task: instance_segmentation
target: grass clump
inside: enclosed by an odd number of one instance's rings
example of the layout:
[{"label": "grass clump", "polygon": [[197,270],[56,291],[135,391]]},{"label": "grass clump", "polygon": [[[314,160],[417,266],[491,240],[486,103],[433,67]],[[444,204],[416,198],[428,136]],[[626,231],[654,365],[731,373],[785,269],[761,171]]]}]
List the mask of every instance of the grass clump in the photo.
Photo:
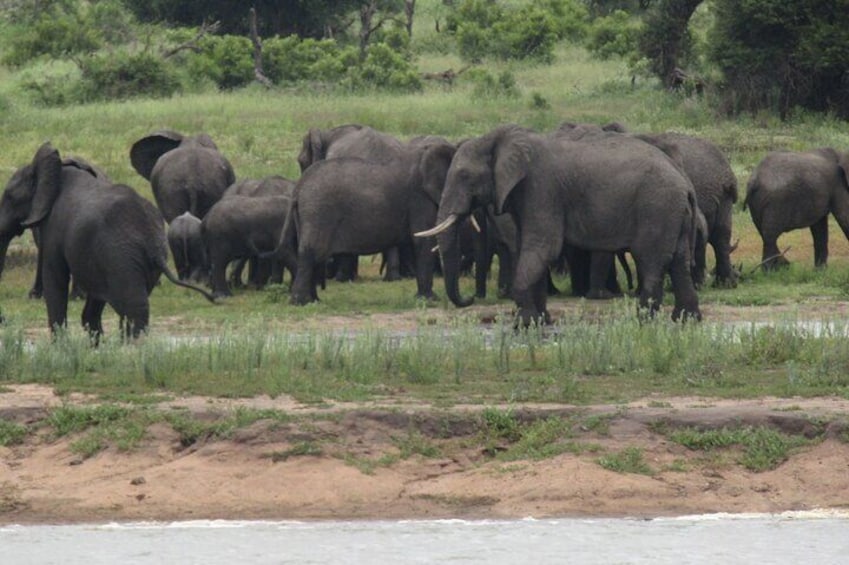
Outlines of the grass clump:
[{"label": "grass clump", "polygon": [[812,441],[800,436],[791,436],[764,426],[745,426],[737,428],[722,428],[714,430],[701,430],[690,427],[669,431],[666,435],[671,440],[693,450],[709,452],[734,447],[743,449],[737,461],[751,471],[760,472],[774,469],[788,459],[793,450],[809,444]]},{"label": "grass clump", "polygon": [[26,426],[12,422],[0,420],[0,446],[5,447],[21,444],[24,440],[29,432],[29,430]]},{"label": "grass clump", "polygon": [[614,453],[604,455],[598,458],[597,462],[605,469],[620,473],[628,473],[648,475],[653,475],[654,471],[645,461],[643,449],[634,447],[629,447]]}]

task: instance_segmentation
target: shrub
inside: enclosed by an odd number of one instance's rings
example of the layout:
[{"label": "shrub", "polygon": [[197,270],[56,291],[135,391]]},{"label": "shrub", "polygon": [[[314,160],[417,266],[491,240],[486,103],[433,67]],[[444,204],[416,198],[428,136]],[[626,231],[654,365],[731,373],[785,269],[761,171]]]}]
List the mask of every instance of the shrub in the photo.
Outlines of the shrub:
[{"label": "shrub", "polygon": [[553,59],[554,45],[563,38],[578,39],[585,34],[588,17],[587,9],[578,0],[535,0],[519,7],[502,8],[498,5],[482,0],[464,0],[447,19],[447,32],[455,34],[461,57],[476,63],[488,54],[502,59],[526,59],[531,58],[549,62]]},{"label": "shrub", "polygon": [[166,97],[173,95],[180,87],[175,71],[160,57],[145,52],[132,54],[124,52],[118,52],[108,55],[99,55],[86,58],[80,62],[81,80],[79,95],[80,101],[123,99],[139,96]]},{"label": "shrub", "polygon": [[61,15],[46,13],[33,24],[19,29],[17,36],[10,41],[10,49],[4,58],[4,62],[13,66],[20,66],[31,60],[44,56],[58,59],[74,55],[94,52],[99,49],[102,43],[101,37],[95,29],[84,24],[77,15]]},{"label": "shrub", "polygon": [[641,29],[639,21],[632,18],[625,11],[617,10],[608,16],[597,18],[589,29],[586,45],[589,51],[601,59],[609,59],[616,56],[625,57],[636,53],[638,45],[638,40]]},{"label": "shrub", "polygon": [[27,99],[40,106],[59,106],[72,104],[78,101],[81,76],[79,66],[69,61],[51,61],[46,63],[34,65],[22,70],[18,76],[19,87],[25,94]]},{"label": "shrub", "polygon": [[244,86],[254,80],[253,47],[251,41],[246,37],[230,35],[204,37],[202,41],[200,53],[190,55],[188,61],[188,71],[193,80],[209,79],[222,89],[231,89]]},{"label": "shrub", "polygon": [[283,38],[277,37],[267,40],[263,44],[263,70],[267,77],[275,83],[297,82],[306,80],[325,81],[336,81],[341,79],[349,68],[357,63],[357,54],[355,48],[341,48],[334,40],[328,39],[321,40],[305,39],[292,35]]},{"label": "shrub", "polygon": [[359,67],[350,68],[346,82],[352,89],[377,88],[398,91],[412,92],[421,90],[422,86],[421,79],[412,64],[386,44],[382,43],[377,43],[370,46],[366,58]]},{"label": "shrub", "polygon": [[497,98],[501,97],[512,98],[518,97],[520,93],[516,83],[515,76],[509,71],[505,71],[496,76],[483,69],[470,69],[467,74],[468,78],[474,82],[473,95],[477,98]]}]

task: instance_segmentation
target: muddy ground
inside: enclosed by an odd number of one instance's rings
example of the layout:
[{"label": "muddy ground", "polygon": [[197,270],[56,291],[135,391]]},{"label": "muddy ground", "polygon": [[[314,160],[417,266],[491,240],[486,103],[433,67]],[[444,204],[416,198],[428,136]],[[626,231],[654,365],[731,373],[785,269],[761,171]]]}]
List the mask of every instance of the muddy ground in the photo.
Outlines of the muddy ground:
[{"label": "muddy ground", "polygon": [[[849,445],[844,439],[849,401],[829,398],[733,401],[690,398],[651,398],[625,405],[584,407],[547,405],[513,407],[518,418],[527,420],[554,415],[574,418],[574,422],[606,421],[604,426],[576,425],[572,441],[588,448],[538,460],[502,461],[497,453],[509,446],[480,441],[478,408],[461,406],[447,409],[419,405],[395,406],[330,404],[319,408],[301,405],[286,397],[231,400],[192,397],[177,399],[161,407],[166,410],[181,408],[210,420],[239,406],[281,409],[296,416],[292,422],[259,421],[224,440],[201,440],[186,448],[170,425],[154,424],[141,446],[126,453],[111,447],[85,460],[68,449],[73,438],[55,440],[44,434],[18,446],[0,448],[0,523],[25,523],[205,519],[319,519],[502,518],[576,516],[654,516],[725,512],[764,512],[849,507]],[[761,425],[816,438],[772,471],[752,472],[740,465],[735,450],[710,453],[689,450],[656,433],[659,420],[668,426],[691,425],[706,427]],[[0,418],[31,423],[44,418],[49,408],[65,402],[85,402],[82,396],[61,399],[43,385],[10,386],[0,396]],[[599,456],[639,447],[651,474],[623,473],[602,468]],[[427,443],[428,453],[400,456],[411,437]],[[308,417],[319,409],[325,417]]]}]

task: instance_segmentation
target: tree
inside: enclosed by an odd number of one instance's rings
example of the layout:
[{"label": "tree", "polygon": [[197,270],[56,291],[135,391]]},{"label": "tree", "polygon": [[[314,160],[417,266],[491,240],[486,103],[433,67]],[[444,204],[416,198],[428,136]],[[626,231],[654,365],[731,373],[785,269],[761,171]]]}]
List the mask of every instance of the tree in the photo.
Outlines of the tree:
[{"label": "tree", "polygon": [[639,40],[639,49],[642,55],[650,61],[650,71],[661,79],[667,87],[673,85],[676,75],[675,70],[680,67],[690,51],[691,41],[687,25],[692,15],[703,0],[657,0],[646,14],[644,28]]},{"label": "tree", "polygon": [[716,25],[711,34],[711,58],[723,72],[729,101],[733,101],[732,111],[768,108],[776,110],[784,117],[796,106],[819,111],[832,111],[842,117],[849,117],[849,29],[845,24],[845,16],[849,11],[849,0],[798,0],[794,2],[779,0],[715,0]]}]

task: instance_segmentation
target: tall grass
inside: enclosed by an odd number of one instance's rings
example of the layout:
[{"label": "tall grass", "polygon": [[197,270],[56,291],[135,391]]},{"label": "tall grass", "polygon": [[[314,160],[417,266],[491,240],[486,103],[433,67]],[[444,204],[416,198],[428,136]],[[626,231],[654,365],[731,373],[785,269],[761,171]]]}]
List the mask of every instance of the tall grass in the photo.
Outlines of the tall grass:
[{"label": "tall grass", "polygon": [[805,325],[792,318],[772,324],[675,324],[661,319],[641,323],[630,307],[617,315],[597,320],[565,319],[546,331],[516,331],[507,319],[483,329],[471,319],[446,326],[422,326],[413,331],[395,332],[374,328],[353,334],[345,331],[279,332],[260,325],[191,339],[152,335],[131,346],[109,338],[98,348],[92,348],[84,332],[72,329],[57,336],[56,340],[23,340],[20,328],[4,327],[0,332],[0,364],[7,382],[41,382],[53,385],[60,391],[78,390],[106,395],[146,395],[152,392],[222,396],[291,395],[306,401],[379,399],[387,395],[437,402],[556,401],[580,402],[633,399],[658,388],[670,393],[725,396],[788,395],[846,395],[849,385],[849,321],[831,320]]}]

